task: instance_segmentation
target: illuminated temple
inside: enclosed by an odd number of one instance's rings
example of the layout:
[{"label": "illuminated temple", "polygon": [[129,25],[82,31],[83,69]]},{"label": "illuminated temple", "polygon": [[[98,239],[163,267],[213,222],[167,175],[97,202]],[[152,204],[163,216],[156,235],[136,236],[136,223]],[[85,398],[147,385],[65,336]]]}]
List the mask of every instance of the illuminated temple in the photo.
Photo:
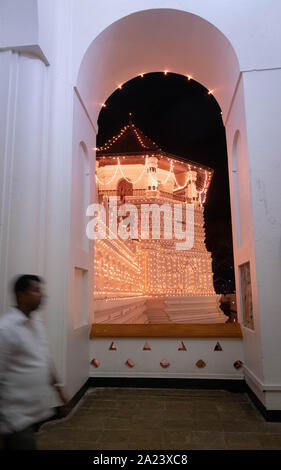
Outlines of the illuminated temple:
[{"label": "illuminated temple", "polygon": [[[203,211],[213,170],[162,151],[157,144],[147,137],[131,121],[118,134],[97,149],[96,170],[96,200],[103,205],[106,211],[106,238],[95,240],[95,289],[94,294],[95,303],[94,323],[218,323],[225,322],[227,318],[219,308],[219,295],[216,295],[213,287],[211,254],[206,249]],[[160,217],[160,237],[153,239],[149,219],[146,225],[140,220],[142,204],[180,205],[183,215],[181,220],[173,220],[174,224],[179,223],[183,232],[187,223],[185,206],[192,204],[194,208],[194,242],[192,248],[187,250],[177,250],[176,245],[179,241],[173,233],[171,238],[164,237],[164,217]],[[110,203],[113,199],[118,209],[123,204],[133,204],[137,209],[138,223],[136,229],[124,213],[116,219],[129,233],[134,228],[134,236],[111,238],[110,233]]]}]

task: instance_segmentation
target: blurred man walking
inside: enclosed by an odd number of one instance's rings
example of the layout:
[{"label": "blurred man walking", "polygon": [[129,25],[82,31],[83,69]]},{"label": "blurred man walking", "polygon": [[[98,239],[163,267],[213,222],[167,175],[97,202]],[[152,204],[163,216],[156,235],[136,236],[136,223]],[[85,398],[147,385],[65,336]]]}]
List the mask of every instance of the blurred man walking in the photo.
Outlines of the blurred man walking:
[{"label": "blurred man walking", "polygon": [[44,297],[42,280],[36,275],[22,275],[14,282],[14,291],[16,299],[16,306],[0,318],[0,433],[2,437],[5,449],[28,449],[32,450],[36,449],[36,442],[34,433],[38,430],[38,425],[49,418],[53,413],[49,405],[50,397],[50,385],[55,387],[62,402],[66,405],[67,399],[59,385],[49,355],[47,342],[42,321],[36,311],[43,302]]}]

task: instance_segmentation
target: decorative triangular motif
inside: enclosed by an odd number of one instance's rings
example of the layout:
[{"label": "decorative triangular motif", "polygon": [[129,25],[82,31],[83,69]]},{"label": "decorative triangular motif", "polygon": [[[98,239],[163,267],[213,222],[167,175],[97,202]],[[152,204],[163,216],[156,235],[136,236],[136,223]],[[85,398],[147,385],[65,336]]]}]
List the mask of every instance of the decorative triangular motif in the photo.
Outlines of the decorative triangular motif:
[{"label": "decorative triangular motif", "polygon": [[95,357],[91,362],[92,365],[97,368],[98,366],[99,368],[100,363]]},{"label": "decorative triangular motif", "polygon": [[219,342],[217,342],[216,347],[215,345],[214,351],[222,351],[223,350]]},{"label": "decorative triangular motif", "polygon": [[116,346],[115,345],[113,341],[110,346],[109,350],[117,350]]},{"label": "decorative triangular motif", "polygon": [[134,363],[132,359],[128,359],[125,364],[127,367],[132,368],[133,368],[135,364]]},{"label": "decorative triangular motif", "polygon": [[143,350],[151,350],[151,348],[148,342],[146,342],[143,348]]},{"label": "decorative triangular motif", "polygon": [[187,349],[183,342],[181,342],[179,347],[178,350],[179,351],[186,351]]}]

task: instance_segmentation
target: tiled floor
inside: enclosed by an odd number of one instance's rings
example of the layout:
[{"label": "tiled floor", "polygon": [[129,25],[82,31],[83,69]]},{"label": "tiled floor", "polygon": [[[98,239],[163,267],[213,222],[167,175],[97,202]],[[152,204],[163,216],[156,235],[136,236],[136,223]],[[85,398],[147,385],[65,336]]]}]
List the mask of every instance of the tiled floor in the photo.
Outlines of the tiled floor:
[{"label": "tiled floor", "polygon": [[245,393],[233,393],[222,390],[195,390],[132,388],[97,388],[89,390],[68,417],[62,420],[54,421],[45,424],[37,435],[39,449],[84,449],[93,450],[120,449],[153,450],[176,449],[180,450],[247,449],[281,449],[281,423],[267,423]]}]

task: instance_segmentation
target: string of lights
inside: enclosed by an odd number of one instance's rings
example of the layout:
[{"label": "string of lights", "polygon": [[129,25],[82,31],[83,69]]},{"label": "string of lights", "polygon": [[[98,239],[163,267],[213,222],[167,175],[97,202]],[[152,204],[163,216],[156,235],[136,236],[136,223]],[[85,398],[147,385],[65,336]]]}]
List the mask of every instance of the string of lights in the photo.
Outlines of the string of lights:
[{"label": "string of lights", "polygon": [[[151,227],[146,225],[142,231],[149,234],[148,241],[141,237],[130,241],[111,238],[111,227],[112,213],[109,217],[108,226],[104,229],[109,239],[96,241],[97,252],[95,256],[95,296],[111,299],[125,298],[133,295],[157,298],[165,295],[170,297],[189,296],[215,296],[212,280],[212,263],[211,256],[206,250],[203,212],[202,205],[205,201],[209,183],[213,172],[206,167],[202,168],[190,161],[181,161],[160,149],[146,137],[131,121],[118,134],[97,150],[100,165],[97,169],[96,178],[99,194],[118,194],[118,179],[121,177],[131,185],[140,182],[131,194],[131,187],[128,193],[131,203],[136,205],[139,213],[140,204],[152,201],[161,204],[168,195],[176,200],[174,192],[186,188],[185,195],[179,194],[183,208],[190,199],[194,206],[194,247],[187,252],[177,253],[174,246],[175,240],[164,240],[162,224],[160,230],[160,240],[151,240]],[[136,154],[129,152],[122,157],[122,143],[126,144],[126,130],[136,142]],[[182,225],[187,227],[187,215],[183,215]],[[167,185],[163,190],[157,192],[158,184]],[[117,212],[122,202],[117,198]],[[188,75],[186,79],[191,80],[192,76]],[[119,145],[113,145],[120,139]],[[165,70],[164,74],[168,75],[169,71]],[[132,147],[124,145],[124,149]],[[138,221],[138,235],[140,225]],[[118,217],[117,222],[122,223]],[[211,95],[214,90],[209,90]],[[133,250],[128,250],[129,245]],[[145,77],[143,72],[141,78]]]},{"label": "string of lights", "polygon": [[[95,257],[95,298],[112,299],[124,298],[130,296],[149,296],[153,298],[165,295],[171,297],[205,295],[209,296],[213,294],[210,254],[206,252],[204,241],[203,212],[198,207],[195,211],[195,250],[182,254],[177,253],[165,240],[145,240],[130,250],[126,242],[118,238],[114,239],[96,240]],[[175,241],[169,241],[173,245]],[[161,237],[163,238],[162,228]]]},{"label": "string of lights", "polygon": [[[117,165],[115,171],[113,175],[107,182],[101,181],[96,174],[96,181],[101,185],[108,185],[112,183],[117,176],[119,170],[122,177],[128,182],[132,184],[135,184],[139,182],[143,176],[145,172],[148,167],[148,157],[146,156],[145,160],[145,164],[142,171],[137,178],[133,181],[126,176],[122,168],[121,162],[119,157],[117,157]],[[174,192],[183,189],[187,186],[188,182],[193,180],[192,179],[191,167],[192,166],[188,165],[188,173],[185,181],[183,185],[180,185],[177,180],[175,175],[174,168],[173,160],[170,160],[170,166],[169,171],[167,177],[163,181],[159,181],[155,179],[153,175],[151,175],[151,179],[155,185],[159,184],[164,185],[167,183],[171,176],[173,177],[175,184]],[[205,202],[205,197],[203,202],[201,196],[201,195],[206,192],[209,184],[210,176],[205,169],[205,175],[203,187],[201,190],[197,191],[197,195],[200,199],[200,203]],[[199,169],[202,170],[202,168]]]},{"label": "string of lights", "polygon": [[100,151],[104,151],[109,150],[114,143],[121,137],[129,126],[128,124],[121,129],[120,133],[108,140],[104,145],[100,147],[96,147],[95,150]]},{"label": "string of lights", "polygon": [[126,176],[123,171],[119,157],[117,158],[117,162],[118,162],[116,167],[115,172],[109,181],[105,182],[101,181],[96,174],[96,181],[101,185],[108,185],[112,183],[116,177],[119,169],[121,175],[126,181],[130,183],[135,184],[141,179],[144,173],[147,168],[147,156],[146,159],[145,164],[143,169],[142,171],[136,180],[133,181],[126,177]]},{"label": "string of lights", "polygon": [[[199,200],[200,204],[202,204],[204,203],[206,199],[206,195],[209,181],[209,178],[207,173],[205,170],[205,178],[204,180],[203,189],[198,192]],[[204,194],[204,198],[202,201],[202,194]]]},{"label": "string of lights", "polygon": [[164,185],[167,183],[173,171],[173,162],[171,159],[170,163],[170,167],[169,172],[165,180],[161,181],[159,179],[159,181],[155,179],[153,175],[151,175],[151,178],[155,185],[159,184]]},{"label": "string of lights", "polygon": [[144,173],[148,166],[148,160],[146,156],[145,164],[143,169],[139,176],[136,180],[132,181],[126,177],[122,169],[121,164],[119,159],[118,158],[118,162],[120,169],[122,175],[125,180],[130,183],[135,184],[141,179]]},{"label": "string of lights", "polygon": [[96,180],[99,184],[104,185],[104,184],[107,185],[111,184],[114,180],[118,172],[119,168],[119,163],[116,168],[115,172],[112,177],[108,182],[105,182],[105,183],[100,180],[99,179],[97,175],[96,173]]},{"label": "string of lights", "polygon": [[[214,95],[215,90],[213,89],[208,89],[207,92],[208,95]],[[194,80],[193,76],[189,74],[185,76],[186,77],[188,81],[193,80]],[[170,70],[165,70],[162,72],[166,77],[168,74],[169,73],[173,73],[168,71]],[[146,75],[146,73],[140,73],[138,76],[141,78],[144,78],[145,74]],[[122,90],[123,84],[118,84],[117,87],[118,89]],[[106,108],[107,106],[107,104],[105,103],[100,103],[100,106]],[[222,112],[219,113],[222,115]],[[150,72],[147,73],[148,74]]]}]

